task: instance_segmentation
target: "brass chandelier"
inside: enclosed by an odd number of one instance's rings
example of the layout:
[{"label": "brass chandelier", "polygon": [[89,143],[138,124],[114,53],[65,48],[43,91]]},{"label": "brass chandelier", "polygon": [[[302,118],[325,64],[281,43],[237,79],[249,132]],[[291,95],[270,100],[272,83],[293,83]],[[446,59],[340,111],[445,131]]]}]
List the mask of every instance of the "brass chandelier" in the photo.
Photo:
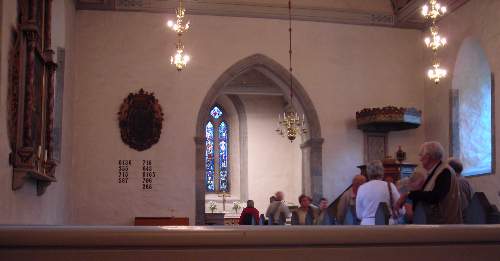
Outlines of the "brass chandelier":
[{"label": "brass chandelier", "polygon": [[174,56],[171,56],[171,64],[175,66],[178,71],[180,71],[185,68],[190,60],[190,56],[184,51],[184,45],[182,42],[182,35],[189,30],[190,24],[189,20],[186,22],[184,21],[186,9],[182,5],[182,0],[179,0],[179,5],[176,9],[176,16],[177,18],[175,22],[171,20],[167,21],[167,26],[174,31],[177,35],[176,52]]},{"label": "brass chandelier", "polygon": [[305,120],[304,115],[300,116],[293,108],[293,93],[292,54],[292,29],[291,25],[292,20],[291,11],[291,0],[288,1],[289,17],[289,59],[290,93],[290,104],[289,109],[282,113],[278,115],[278,126],[276,132],[280,135],[288,138],[292,142],[296,139],[297,135],[307,133],[307,129],[305,127]]},{"label": "brass chandelier", "polygon": [[432,50],[433,54],[432,67],[428,71],[427,75],[435,84],[439,83],[441,79],[447,77],[447,70],[440,67],[440,63],[438,57],[438,50],[443,47],[447,44],[446,38],[439,35],[439,28],[436,24],[436,20],[447,12],[447,8],[435,0],[429,0],[429,5],[424,5],[421,10],[422,15],[427,19],[431,21],[430,31],[430,35],[424,39],[426,46]]}]

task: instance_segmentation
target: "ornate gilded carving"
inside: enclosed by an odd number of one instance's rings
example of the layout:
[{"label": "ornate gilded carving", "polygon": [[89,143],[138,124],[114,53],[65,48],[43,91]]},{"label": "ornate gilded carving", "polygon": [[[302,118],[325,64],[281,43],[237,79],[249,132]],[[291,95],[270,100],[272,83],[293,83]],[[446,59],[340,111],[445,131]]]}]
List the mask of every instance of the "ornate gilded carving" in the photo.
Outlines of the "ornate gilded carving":
[{"label": "ornate gilded carving", "polygon": [[43,194],[49,184],[55,181],[55,170],[56,164],[52,158],[51,136],[53,125],[54,82],[53,78],[56,65],[52,60],[53,52],[50,48],[51,0],[18,0],[18,23],[12,34],[11,47],[9,54],[8,125],[9,135],[9,141],[12,152],[9,157],[9,161],[13,168],[12,190],[20,189],[28,178],[37,180],[37,189],[38,195]]},{"label": "ornate gilded carving", "polygon": [[[16,29],[12,29],[11,38],[11,43],[9,51],[9,68],[8,75],[9,73],[8,98],[8,132],[10,148],[13,150],[16,146],[17,126],[17,116],[19,103],[20,73],[20,44],[19,33]],[[11,157],[11,161],[13,160]]]},{"label": "ornate gilded carving", "polygon": [[421,122],[421,111],[414,108],[406,108],[390,106],[387,106],[382,108],[366,108],[360,111],[356,112],[356,119],[358,128],[365,131],[378,132],[385,132],[389,131],[410,129],[419,127]]},{"label": "ornate gilded carving", "polygon": [[146,92],[141,88],[138,93],[130,93],[124,100],[120,108],[119,114],[119,125],[123,142],[135,150],[142,151],[147,149],[158,142],[161,134],[163,115],[161,107],[153,93]]}]

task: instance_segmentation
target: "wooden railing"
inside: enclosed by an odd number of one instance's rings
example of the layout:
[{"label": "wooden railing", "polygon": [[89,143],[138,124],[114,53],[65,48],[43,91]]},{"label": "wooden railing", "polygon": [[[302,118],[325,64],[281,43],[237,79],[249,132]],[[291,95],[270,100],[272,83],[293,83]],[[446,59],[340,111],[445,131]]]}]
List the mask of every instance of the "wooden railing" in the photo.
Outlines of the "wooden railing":
[{"label": "wooden railing", "polygon": [[401,225],[399,226],[269,226],[221,227],[165,227],[53,226],[0,226],[0,260],[35,260],[39,261],[70,260],[187,260],[288,260],[406,260],[500,260],[500,225],[468,225],[432,226]]}]

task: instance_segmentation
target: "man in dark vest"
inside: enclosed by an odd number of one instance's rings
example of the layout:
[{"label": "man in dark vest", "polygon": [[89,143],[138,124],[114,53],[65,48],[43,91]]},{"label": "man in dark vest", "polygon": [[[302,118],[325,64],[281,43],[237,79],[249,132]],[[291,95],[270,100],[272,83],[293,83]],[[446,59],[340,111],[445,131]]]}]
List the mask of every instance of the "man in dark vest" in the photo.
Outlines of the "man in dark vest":
[{"label": "man in dark vest", "polygon": [[420,149],[419,156],[423,167],[427,172],[428,176],[422,188],[418,190],[410,192],[408,196],[414,202],[414,206],[420,202],[426,210],[427,224],[458,224],[463,223],[460,204],[460,195],[458,182],[454,170],[445,162],[443,162],[444,150],[441,144],[437,142],[425,142]]}]

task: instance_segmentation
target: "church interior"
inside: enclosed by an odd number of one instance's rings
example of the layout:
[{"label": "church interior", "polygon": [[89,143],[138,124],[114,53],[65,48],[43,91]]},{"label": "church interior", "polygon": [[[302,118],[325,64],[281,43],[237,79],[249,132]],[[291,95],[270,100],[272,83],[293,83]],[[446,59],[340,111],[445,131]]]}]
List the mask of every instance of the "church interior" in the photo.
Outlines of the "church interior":
[{"label": "church interior", "polygon": [[[371,255],[375,261],[397,256],[416,261],[422,256],[432,260],[499,260],[500,226],[491,223],[500,203],[500,179],[496,172],[496,120],[496,76],[500,74],[500,0],[184,0],[0,0],[0,251],[0,260],[126,260],[170,258],[174,260],[219,260],[223,256],[245,260],[265,259],[289,260],[336,255],[339,259],[358,260]],[[350,189],[354,176],[370,172],[369,162],[381,160],[385,176],[396,182],[418,172],[429,173],[422,161],[422,144],[433,141],[443,145],[443,162],[452,157],[463,162],[462,177],[494,212],[483,225],[313,226],[283,226],[237,226],[248,199],[264,215],[271,196],[281,193],[283,202],[292,211],[301,207],[299,196],[304,194],[318,207],[322,198],[334,212],[343,194]],[[399,248],[405,248],[406,254],[393,254]]]}]

